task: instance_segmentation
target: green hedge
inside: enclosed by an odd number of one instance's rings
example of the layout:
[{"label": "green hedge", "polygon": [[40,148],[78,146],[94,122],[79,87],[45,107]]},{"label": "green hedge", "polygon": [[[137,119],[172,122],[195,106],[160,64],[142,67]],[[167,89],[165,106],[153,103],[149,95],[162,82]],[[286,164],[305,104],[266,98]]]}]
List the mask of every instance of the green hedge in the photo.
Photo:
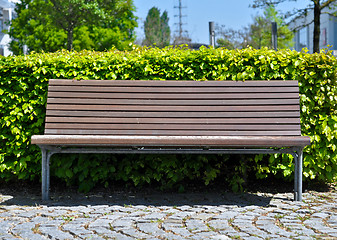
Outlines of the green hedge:
[{"label": "green hedge", "polygon": [[[221,80],[296,79],[300,82],[302,134],[311,137],[312,145],[305,148],[304,163],[304,178],[328,181],[336,180],[337,166],[336,146],[337,142],[336,81],[336,59],[330,53],[310,54],[287,50],[274,51],[266,49],[256,50],[250,48],[241,50],[211,49],[204,48],[197,51],[182,48],[150,49],[135,49],[129,52],[114,51],[106,52],[64,52],[33,54],[26,56],[0,57],[0,126],[0,177],[5,180],[22,179],[38,179],[40,175],[40,152],[38,147],[30,144],[30,139],[33,134],[43,134],[48,79],[53,78],[76,79],[140,79]],[[94,155],[65,155],[61,157],[54,156],[51,167],[52,176],[60,178],[70,184],[79,184],[81,190],[88,190],[97,183],[107,185],[110,180],[130,180],[135,184],[158,182],[163,187],[170,187],[184,179],[201,179],[207,184],[216,177],[225,177],[235,190],[243,183],[242,176],[251,174],[259,179],[273,175],[288,180],[293,178],[293,159],[286,155],[265,156],[265,155],[243,157],[238,160],[228,156],[221,156],[157,155],[138,156],[134,155],[103,155],[98,158]]]}]

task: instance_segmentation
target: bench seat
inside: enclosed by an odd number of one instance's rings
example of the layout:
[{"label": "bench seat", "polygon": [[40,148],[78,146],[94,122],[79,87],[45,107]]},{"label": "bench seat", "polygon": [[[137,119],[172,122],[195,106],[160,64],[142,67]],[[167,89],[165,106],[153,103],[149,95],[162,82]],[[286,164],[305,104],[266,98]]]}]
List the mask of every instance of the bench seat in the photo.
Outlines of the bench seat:
[{"label": "bench seat", "polygon": [[248,148],[267,147],[304,147],[310,144],[310,138],[305,136],[100,136],[66,135],[36,135],[32,137],[32,143],[38,145],[63,146],[95,146],[118,147],[227,147],[244,147]]},{"label": "bench seat", "polygon": [[39,145],[42,151],[42,198],[46,201],[49,197],[49,167],[50,157],[56,153],[202,153],[210,154],[215,153],[242,154],[285,153],[293,155],[295,167],[294,199],[298,201],[302,200],[302,160],[303,148],[310,144],[310,137],[301,135],[299,92],[298,81],[195,81],[107,80],[69,80],[51,79],[49,82],[44,135],[33,135],[30,143]]}]

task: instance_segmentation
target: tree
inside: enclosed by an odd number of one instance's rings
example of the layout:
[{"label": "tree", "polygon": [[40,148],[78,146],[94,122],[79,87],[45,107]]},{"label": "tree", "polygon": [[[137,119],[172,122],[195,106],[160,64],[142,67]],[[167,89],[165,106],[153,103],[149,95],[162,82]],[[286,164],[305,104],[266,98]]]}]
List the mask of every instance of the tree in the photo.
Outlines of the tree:
[{"label": "tree", "polygon": [[[323,1],[319,0],[306,0],[309,2],[307,7],[301,9],[297,9],[285,15],[289,16],[288,17],[293,19],[301,17],[301,15],[306,14],[308,11],[313,9],[314,17],[313,22],[314,26],[313,37],[313,52],[319,52],[320,30],[320,19],[322,11],[325,8],[332,7],[336,2],[336,0],[327,0]],[[273,5],[277,5],[284,2],[297,1],[295,0],[254,0],[254,2],[252,6],[254,8],[259,8],[268,6]]]},{"label": "tree", "polygon": [[240,49],[246,47],[248,43],[248,37],[249,35],[247,31],[248,28],[244,28],[243,30],[235,30],[230,28],[226,29],[225,25],[219,26],[217,24],[216,29],[216,35],[221,37],[217,39],[216,44],[217,42],[217,47],[224,47],[228,49]]},{"label": "tree", "polygon": [[164,45],[164,46],[168,46],[170,44],[171,32],[169,25],[169,20],[167,11],[164,11],[161,17],[161,23],[162,37],[162,41]]},{"label": "tree", "polygon": [[246,27],[241,30],[225,29],[223,25],[221,28],[217,27],[217,35],[223,36],[217,40],[218,46],[227,47],[228,49],[243,48],[249,45],[257,49],[259,49],[263,47],[267,47],[271,48],[272,46],[271,37],[272,39],[271,28],[271,23],[276,22],[278,26],[278,48],[288,48],[292,46],[293,33],[289,29],[282,18],[278,14],[274,7],[271,5],[265,9],[263,16],[255,16],[253,19],[253,23]]},{"label": "tree", "polygon": [[149,11],[145,21],[144,24],[145,39],[143,43],[145,45],[149,46],[155,44],[159,47],[164,47],[170,44],[170,32],[171,34],[170,28],[168,23],[169,21],[168,15],[166,11],[165,10],[161,16],[160,15],[160,11],[158,8],[154,7],[149,10]]},{"label": "tree", "polygon": [[76,50],[87,49],[103,50],[111,48],[112,46],[123,47],[134,40],[134,29],[137,25],[136,18],[133,13],[134,9],[132,0],[34,0],[24,0],[17,4],[16,10],[18,17],[11,22],[11,27],[9,33],[14,40],[10,45],[12,51],[16,54],[22,53],[22,47],[27,44],[29,51],[54,51],[66,48],[69,50],[76,49]]},{"label": "tree", "polygon": [[268,47],[272,48],[272,43],[271,38],[272,40],[271,26],[272,22],[276,22],[278,29],[277,33],[278,41],[278,48],[280,49],[285,48],[289,48],[293,46],[293,33],[284,22],[283,18],[279,16],[273,5],[269,5],[264,11],[263,16],[258,16],[254,17],[254,23],[249,26],[249,37],[248,44],[253,47],[259,49],[262,47]]}]

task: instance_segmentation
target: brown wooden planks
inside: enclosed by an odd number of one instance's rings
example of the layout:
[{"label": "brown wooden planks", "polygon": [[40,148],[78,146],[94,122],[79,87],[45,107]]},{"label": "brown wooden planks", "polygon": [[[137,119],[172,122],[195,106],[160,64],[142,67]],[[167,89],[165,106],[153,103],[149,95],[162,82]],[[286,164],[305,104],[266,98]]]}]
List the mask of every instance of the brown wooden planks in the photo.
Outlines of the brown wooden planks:
[{"label": "brown wooden planks", "polygon": [[126,130],[130,129],[141,130],[150,130],[154,129],[159,130],[207,130],[211,131],[216,130],[235,130],[239,131],[244,130],[259,130],[263,131],[272,130],[300,130],[299,126],[295,124],[285,124],[281,125],[277,124],[224,124],[219,125],[219,124],[206,125],[204,124],[173,124],[169,123],[147,124],[107,124],[97,123],[89,124],[59,123],[47,123],[45,127],[49,129],[84,129],[93,130],[98,129],[105,130],[114,130],[112,129],[121,130]]},{"label": "brown wooden planks", "polygon": [[47,110],[80,110],[87,111],[85,110],[94,111],[112,111],[135,111],[158,112],[172,112],[172,114],[175,112],[237,112],[266,111],[264,112],[273,111],[299,111],[299,105],[275,105],[253,106],[191,106],[166,106],[133,105],[75,105],[71,104],[67,105],[57,104],[47,104]]},{"label": "brown wooden planks", "polygon": [[220,100],[211,100],[205,99],[201,100],[197,99],[185,100],[168,100],[156,99],[155,101],[152,99],[94,99],[64,98],[48,98],[48,104],[65,104],[100,105],[160,105],[165,106],[169,105],[176,106],[219,106],[256,105],[292,105],[298,105],[298,99],[252,99]]},{"label": "brown wooden planks", "polygon": [[260,87],[263,86],[276,87],[293,86],[298,87],[298,81],[292,80],[286,80],[288,81],[280,80],[269,80],[239,81],[233,81],[229,80],[217,81],[212,80],[206,81],[177,80],[168,80],[164,81],[152,80],[82,80],[56,79],[50,79],[49,86],[79,86],[77,85],[86,86],[141,86],[145,87],[150,86],[160,86],[158,87],[176,86],[180,87],[187,86],[205,86],[205,82],[209,86],[217,86],[215,87],[224,86],[242,86],[247,87],[256,86]]},{"label": "brown wooden planks", "polygon": [[187,100],[185,99],[195,100],[199,99],[203,100],[207,100],[222,99],[220,100],[229,99],[298,99],[298,92],[293,92],[289,93],[285,92],[277,94],[273,93],[211,93],[211,94],[199,92],[199,93],[142,93],[112,93],[79,92],[72,92],[70,95],[69,92],[48,92],[48,98],[55,98],[66,99],[70,98],[89,99],[146,99],[156,99],[163,100],[161,99],[182,100]]},{"label": "brown wooden planks", "polygon": [[240,118],[273,117],[277,118],[288,117],[295,117],[299,118],[300,114],[299,111],[284,111],[280,112],[276,111],[266,112],[262,111],[246,112],[176,112],[174,115],[170,112],[129,112],[107,111],[83,111],[51,110],[47,110],[47,116],[65,116],[70,117],[74,116],[81,117],[110,117],[135,118],[140,117],[170,118],[170,117],[175,118],[179,117],[186,118],[186,117],[193,118]]},{"label": "brown wooden planks", "polygon": [[279,117],[273,118],[220,118],[141,118],[137,117],[131,118],[124,118],[98,117],[62,117],[60,116],[56,117],[52,117],[46,116],[46,123],[101,123],[106,124],[122,123],[147,124],[151,123],[152,124],[159,123],[166,124],[164,123],[179,124],[233,124],[247,123],[256,124],[295,124],[299,125],[299,118],[283,118]]},{"label": "brown wooden planks", "polygon": [[114,93],[168,93],[177,93],[175,92],[184,93],[231,93],[235,92],[238,93],[249,93],[253,92],[262,93],[271,93],[294,92],[298,92],[298,87],[293,86],[279,87],[273,87],[275,88],[260,86],[262,87],[201,87],[203,86],[197,87],[114,87],[106,86],[102,87],[88,86],[71,86],[73,87],[65,86],[51,86],[48,91],[67,92],[91,92]]},{"label": "brown wooden planks", "polygon": [[206,146],[219,148],[234,147],[282,147],[305,146],[310,144],[310,138],[307,136],[96,136],[92,135],[88,136],[78,135],[34,135],[32,138],[32,144],[62,145],[85,146],[97,146],[134,147],[151,147],[149,148],[158,147],[200,147],[202,148]]},{"label": "brown wooden planks", "polygon": [[299,134],[299,131],[292,130],[286,131],[258,131],[260,130],[252,131],[213,131],[191,130],[192,131],[184,130],[136,130],[132,129],[126,130],[97,130],[75,129],[46,129],[45,132],[46,135],[98,135],[143,135],[156,136],[154,135],[163,136],[294,136]]},{"label": "brown wooden planks", "polygon": [[87,80],[83,81],[65,80],[51,80],[49,87],[46,116],[45,134],[76,135],[111,135],[158,136],[162,135],[179,136],[216,136],[220,135],[237,136],[300,136],[298,85],[297,81],[248,81],[244,82],[222,81],[127,81]]}]

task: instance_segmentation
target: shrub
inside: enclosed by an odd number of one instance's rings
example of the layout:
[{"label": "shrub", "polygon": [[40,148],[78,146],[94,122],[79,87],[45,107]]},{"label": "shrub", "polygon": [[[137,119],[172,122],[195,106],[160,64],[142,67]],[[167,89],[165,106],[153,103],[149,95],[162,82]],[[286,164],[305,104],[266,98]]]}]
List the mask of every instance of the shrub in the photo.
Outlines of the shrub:
[{"label": "shrub", "polygon": [[[164,80],[168,79],[215,80],[243,80],[294,79],[299,80],[301,107],[302,135],[311,136],[312,144],[304,149],[304,178],[309,179],[317,179],[325,181],[331,181],[336,178],[337,166],[336,146],[337,142],[336,87],[336,60],[330,53],[310,54],[288,50],[275,51],[266,49],[257,50],[249,48],[241,50],[211,49],[203,48],[197,51],[180,48],[136,48],[132,51],[126,52],[119,51],[99,52],[88,51],[76,52],[61,51],[54,53],[33,54],[26,56],[0,57],[0,104],[1,110],[0,126],[0,177],[5,180],[20,179],[35,179],[40,177],[40,152],[38,147],[30,144],[30,139],[33,134],[43,134],[48,79],[54,78],[75,79],[151,79]],[[98,157],[94,155],[65,155],[52,157],[51,174],[70,184],[79,184],[81,190],[88,190],[97,183],[107,184],[111,180],[131,180],[135,185],[153,182],[158,182],[162,187],[173,186],[181,180],[200,178],[207,184],[220,174],[226,176],[234,190],[241,186],[243,174],[253,174],[258,178],[265,178],[272,175],[289,180],[293,179],[293,158],[287,155],[269,155],[245,156],[234,164],[226,157],[220,155],[211,157],[182,155],[148,155],[144,156],[132,155],[107,155]]]}]

